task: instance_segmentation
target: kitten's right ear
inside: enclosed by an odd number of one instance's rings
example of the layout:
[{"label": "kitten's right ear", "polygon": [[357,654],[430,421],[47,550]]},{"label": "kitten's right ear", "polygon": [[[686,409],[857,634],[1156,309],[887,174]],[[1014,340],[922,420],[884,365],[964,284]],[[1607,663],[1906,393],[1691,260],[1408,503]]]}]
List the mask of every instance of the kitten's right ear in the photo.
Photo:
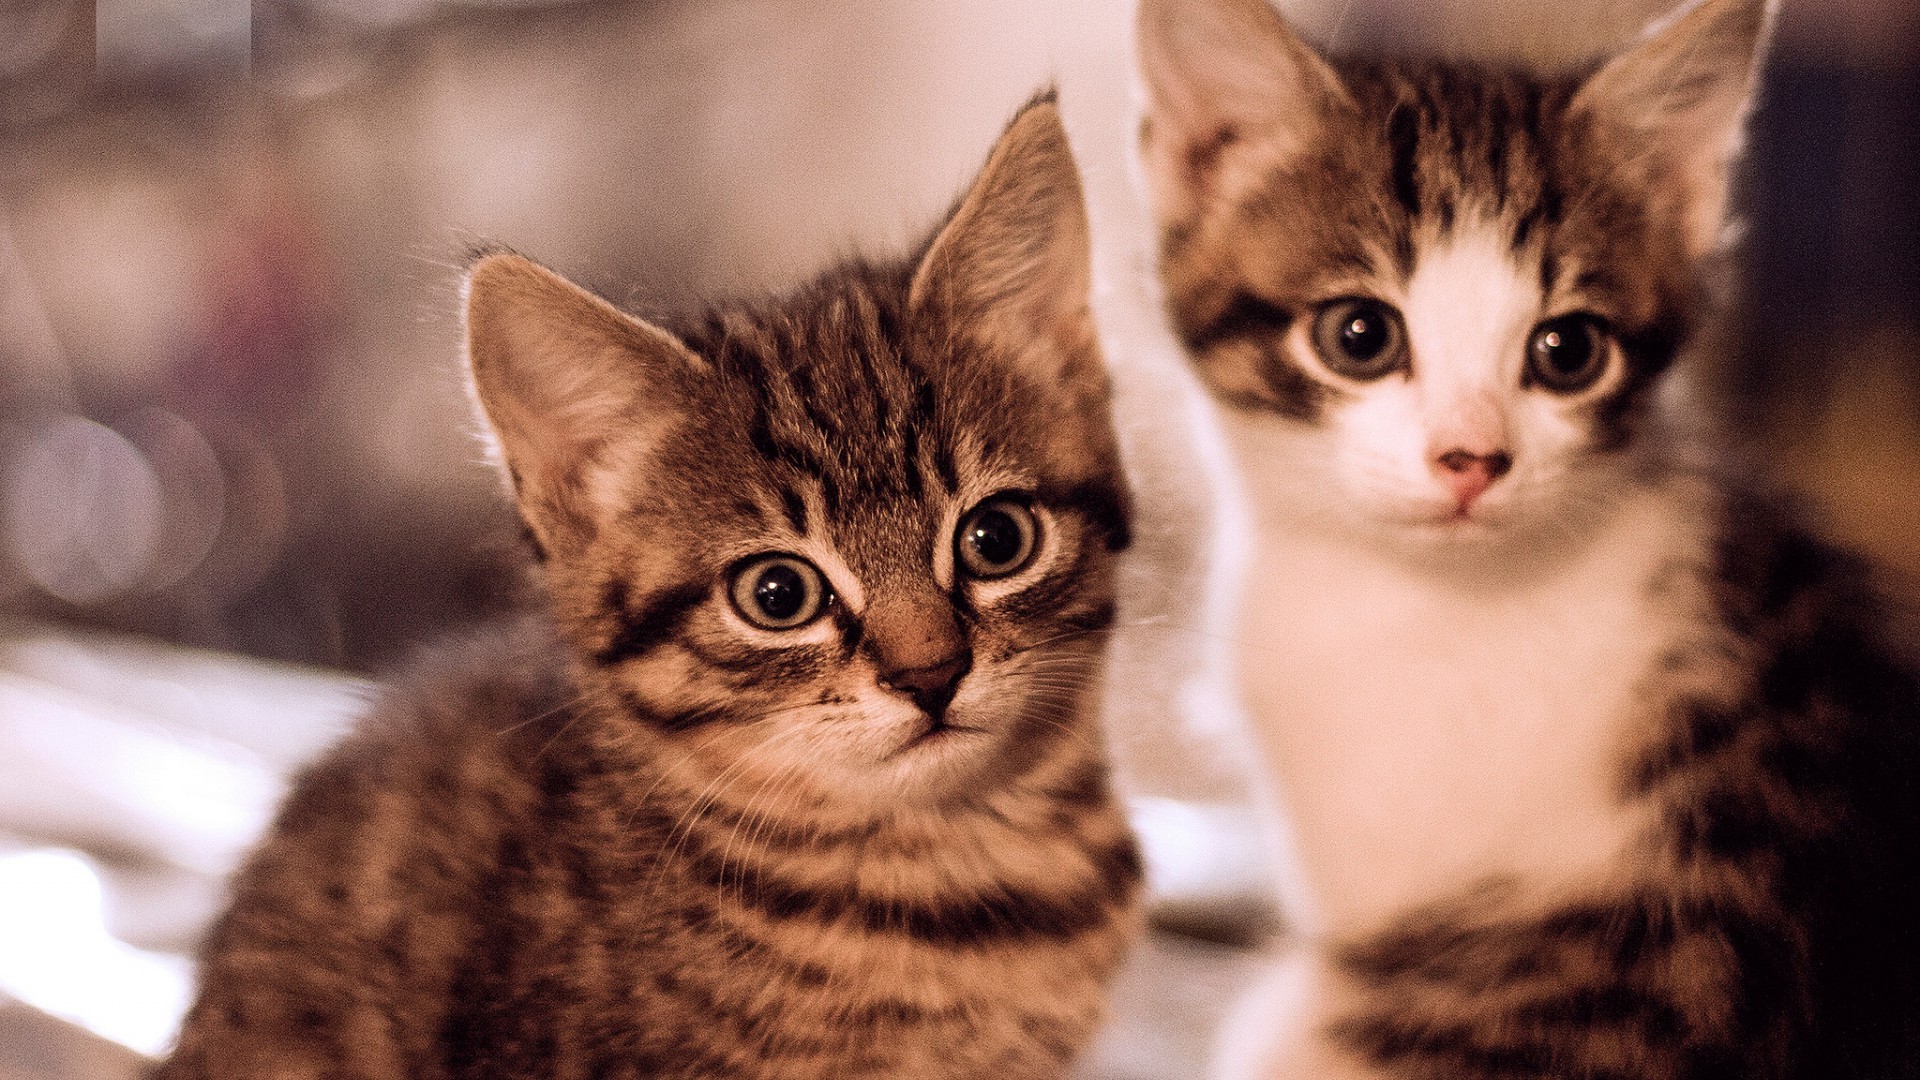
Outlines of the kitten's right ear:
[{"label": "kitten's right ear", "polygon": [[1318,137],[1329,114],[1352,105],[1350,96],[1331,66],[1287,24],[1267,0],[1140,0],[1136,27],[1140,66],[1148,92],[1148,107],[1141,135],[1143,153],[1159,219],[1165,225],[1186,220],[1211,198],[1231,199],[1282,162],[1306,149]]},{"label": "kitten's right ear", "polygon": [[466,353],[474,392],[527,525],[544,551],[562,550],[591,535],[596,522],[617,503],[607,481],[649,448],[678,415],[679,388],[706,365],[672,334],[630,316],[538,264],[512,253],[485,254],[470,267],[465,286]]}]

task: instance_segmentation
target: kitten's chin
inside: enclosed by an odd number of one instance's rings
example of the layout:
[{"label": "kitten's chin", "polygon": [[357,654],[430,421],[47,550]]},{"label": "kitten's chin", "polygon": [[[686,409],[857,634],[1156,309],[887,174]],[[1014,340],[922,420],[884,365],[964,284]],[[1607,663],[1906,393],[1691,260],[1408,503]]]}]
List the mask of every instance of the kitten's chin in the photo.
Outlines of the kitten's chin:
[{"label": "kitten's chin", "polygon": [[1503,503],[1477,507],[1464,514],[1428,504],[1348,518],[1347,527],[1350,539],[1404,563],[1444,574],[1490,577],[1512,581],[1543,573],[1578,557],[1602,530],[1617,506],[1614,500],[1593,499],[1575,505],[1555,504]]},{"label": "kitten's chin", "polygon": [[[1511,524],[1485,515],[1432,514],[1398,518],[1379,522],[1370,530],[1365,542],[1411,561],[1444,565],[1465,565],[1483,561],[1500,561],[1512,558],[1520,545]],[[1541,553],[1532,549],[1527,558],[1538,559]]]},{"label": "kitten's chin", "polygon": [[928,721],[920,732],[908,736],[897,750],[888,756],[892,760],[915,754],[927,755],[953,751],[957,742],[966,742],[985,733],[981,728],[946,718]]},{"label": "kitten's chin", "polygon": [[1017,725],[1011,725],[971,711],[956,709],[938,723],[925,722],[918,731],[904,733],[898,744],[873,765],[881,784],[905,801],[930,807],[951,807],[1000,790],[1024,767],[1023,747],[1031,748]]},{"label": "kitten's chin", "polygon": [[910,718],[892,718],[875,726],[859,748],[844,756],[834,770],[838,777],[829,784],[842,802],[870,803],[877,814],[899,810],[901,803],[933,805],[950,799],[952,792],[978,783],[985,759],[991,756],[989,733],[961,716],[949,715],[937,720],[922,714]]}]

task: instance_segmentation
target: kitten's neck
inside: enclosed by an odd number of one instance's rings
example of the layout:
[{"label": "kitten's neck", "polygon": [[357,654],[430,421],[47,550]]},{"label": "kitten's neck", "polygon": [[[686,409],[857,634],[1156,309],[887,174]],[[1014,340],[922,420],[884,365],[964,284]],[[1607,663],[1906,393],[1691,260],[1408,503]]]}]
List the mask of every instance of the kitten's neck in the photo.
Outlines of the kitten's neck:
[{"label": "kitten's neck", "polygon": [[1633,845],[1647,823],[1620,798],[1622,771],[1646,735],[1649,711],[1636,695],[1660,658],[1706,630],[1711,621],[1704,585],[1712,551],[1712,501],[1703,485],[1677,472],[1625,494],[1580,548],[1502,582],[1432,571],[1400,556],[1341,541],[1313,528],[1289,531],[1269,521],[1251,553],[1265,588],[1249,596],[1243,611],[1243,682],[1267,760],[1295,830],[1319,927],[1349,931],[1490,876],[1509,875],[1548,886],[1588,879]]}]

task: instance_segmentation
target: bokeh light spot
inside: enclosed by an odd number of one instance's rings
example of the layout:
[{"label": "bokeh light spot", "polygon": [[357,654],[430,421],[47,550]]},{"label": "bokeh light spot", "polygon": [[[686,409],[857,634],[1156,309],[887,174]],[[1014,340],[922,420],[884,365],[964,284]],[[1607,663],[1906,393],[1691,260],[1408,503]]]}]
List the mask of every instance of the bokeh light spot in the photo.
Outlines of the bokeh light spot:
[{"label": "bokeh light spot", "polygon": [[102,425],[75,417],[65,417],[46,423],[33,433],[6,478],[4,508],[7,545],[27,577],[49,594],[80,605],[101,603],[138,586],[157,549],[162,507],[160,484],[145,457],[123,437]]}]

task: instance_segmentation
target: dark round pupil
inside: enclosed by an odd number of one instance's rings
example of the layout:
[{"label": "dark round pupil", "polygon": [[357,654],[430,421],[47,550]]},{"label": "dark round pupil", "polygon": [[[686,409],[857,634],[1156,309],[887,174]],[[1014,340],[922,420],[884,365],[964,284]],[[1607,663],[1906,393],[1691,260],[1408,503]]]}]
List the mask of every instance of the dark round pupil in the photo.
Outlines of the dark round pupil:
[{"label": "dark round pupil", "polygon": [[777,565],[762,572],[755,586],[754,593],[755,601],[764,614],[776,621],[792,618],[800,611],[806,600],[806,585],[799,572],[789,566]]},{"label": "dark round pupil", "polygon": [[1585,369],[1592,355],[1591,344],[1586,335],[1579,332],[1577,328],[1553,327],[1545,331],[1540,337],[1540,349],[1546,362],[1557,372],[1564,374],[1575,374]]},{"label": "dark round pupil", "polygon": [[1342,325],[1340,333],[1341,348],[1350,357],[1360,360],[1369,360],[1378,356],[1388,343],[1388,331],[1386,321],[1375,312],[1363,308],[1352,312]]},{"label": "dark round pupil", "polygon": [[988,510],[976,516],[968,532],[968,540],[973,549],[985,563],[996,566],[1007,564],[1020,556],[1022,545],[1022,534],[1018,524],[1006,511]]}]

